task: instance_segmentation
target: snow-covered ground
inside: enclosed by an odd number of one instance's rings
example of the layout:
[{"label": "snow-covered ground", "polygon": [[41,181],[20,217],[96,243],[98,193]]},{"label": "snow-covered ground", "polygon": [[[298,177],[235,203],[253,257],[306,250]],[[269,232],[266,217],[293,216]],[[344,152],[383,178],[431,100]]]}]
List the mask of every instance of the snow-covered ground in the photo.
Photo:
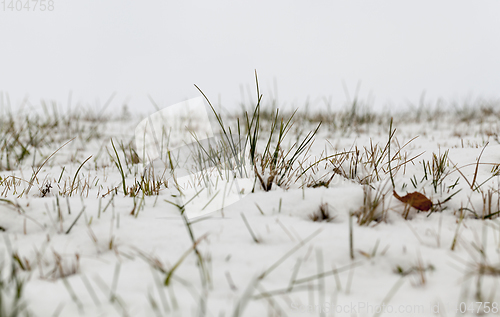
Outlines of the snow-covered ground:
[{"label": "snow-covered ground", "polygon": [[[352,108],[336,113],[297,113],[276,152],[280,124],[286,125],[289,113],[280,120],[266,152],[274,115],[263,109],[256,127],[252,108],[247,117],[239,116],[240,131],[235,116],[220,118],[231,131],[219,135],[222,144],[228,141],[227,135],[241,135],[243,159],[237,167],[231,160],[213,162],[201,170],[200,164],[233,152],[222,145],[219,153],[189,165],[173,152],[165,161],[168,168],[145,169],[135,138],[136,127],[144,117],[121,114],[106,116],[82,110],[67,114],[53,110],[1,114],[0,204],[2,237],[0,252],[2,271],[0,316],[67,316],[414,316],[499,315],[500,292],[497,288],[500,269],[499,173],[500,169],[499,108],[488,106],[446,110],[420,109],[394,114],[391,127],[391,115]],[[393,189],[401,196],[416,191],[434,203],[430,211],[420,211],[394,198]],[[247,125],[259,131],[258,138],[247,138]],[[170,139],[184,132],[181,128],[167,131]],[[254,165],[250,160],[251,142],[256,141]],[[322,124],[316,134],[307,134],[315,130],[320,120]],[[296,153],[300,144],[306,147]],[[212,121],[213,129],[221,128]]]}]

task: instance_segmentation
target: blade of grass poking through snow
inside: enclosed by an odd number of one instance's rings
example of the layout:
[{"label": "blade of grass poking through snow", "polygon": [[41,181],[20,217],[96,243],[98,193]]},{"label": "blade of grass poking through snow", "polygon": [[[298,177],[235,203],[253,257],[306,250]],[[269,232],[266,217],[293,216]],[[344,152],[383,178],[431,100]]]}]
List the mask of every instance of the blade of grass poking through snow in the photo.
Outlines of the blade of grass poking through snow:
[{"label": "blade of grass poking through snow", "polygon": [[292,273],[287,291],[288,292],[292,291],[293,287],[297,277],[303,260],[300,258],[298,258],[294,267],[294,269]]},{"label": "blade of grass poking through snow", "polygon": [[245,290],[236,304],[233,312],[232,317],[237,317],[241,316],[249,301],[255,288],[255,287],[259,280],[259,278],[252,277],[252,278],[245,289]]},{"label": "blade of grass poking through snow", "polygon": [[247,220],[244,214],[242,213],[240,213],[241,216],[249,232],[253,239],[256,243],[260,243],[259,239],[256,237]]},{"label": "blade of grass poking through snow", "polygon": [[255,204],[259,211],[262,215],[265,215],[261,208],[260,207],[256,202]]},{"label": "blade of grass poking through snow", "polygon": [[276,109],[275,115],[271,122],[271,126],[267,143],[262,156],[266,156],[271,162],[271,168],[276,166],[277,157],[279,153],[280,146],[282,142],[284,135],[286,134],[285,131],[287,131],[286,127],[288,126],[293,116],[290,117],[285,126],[283,126],[283,120],[281,120],[280,131],[276,145],[273,154],[270,153],[270,149],[274,132],[276,131],[276,127],[279,120],[278,118],[279,114],[279,109]]},{"label": "blade of grass poking through snow", "polygon": [[[457,194],[460,192],[461,192],[462,189],[459,189],[459,190],[449,196],[441,202],[442,201],[438,201],[438,203],[434,205],[440,206],[439,207],[441,211],[442,211],[448,207],[441,207],[442,204],[444,204],[449,201]],[[430,213],[426,216],[429,217],[432,213],[436,212],[436,206],[434,206],[432,207]]]},{"label": "blade of grass poking through snow", "polygon": [[253,296],[253,299],[258,299],[271,296],[287,294],[293,291],[299,290],[301,288],[295,285],[300,284],[309,283],[312,281],[321,279],[328,276],[333,275],[338,276],[338,273],[346,271],[350,271],[354,268],[363,264],[360,260],[359,262],[354,262],[350,264],[344,266],[337,269],[337,268],[329,271],[299,279],[295,279],[295,277],[291,280],[290,285],[286,288],[270,291],[257,295]]},{"label": "blade of grass poking through snow", "polygon": [[[156,270],[154,266],[150,264],[150,268],[156,288],[157,288],[158,295],[162,304],[165,313],[169,313],[171,310],[166,297],[165,291]],[[158,313],[158,317],[162,315]]]},{"label": "blade of grass poking through snow", "polygon": [[[485,149],[489,142],[487,142],[481,151],[479,156],[477,160],[476,169],[475,167],[474,177],[472,181],[472,185],[473,187],[476,182],[476,181],[479,165],[480,159]],[[476,186],[476,188],[471,187],[471,189],[476,190],[480,189],[479,188],[479,186]]]},{"label": "blade of grass poking through snow", "polygon": [[94,303],[96,306],[100,306],[101,304],[101,303],[98,298],[97,295],[91,285],[89,281],[85,275],[82,275],[81,277],[82,281]]},{"label": "blade of grass poking through snow", "polygon": [[[262,98],[259,87],[258,80],[257,71],[255,70],[256,89],[257,97],[257,103],[251,120],[250,122],[246,111],[245,114],[247,125],[247,136],[245,144],[245,148],[246,146],[247,140],[250,144],[250,156],[251,164],[255,166],[255,156],[260,126],[260,107]],[[253,132],[251,131],[253,126]]]},{"label": "blade of grass poking through snow", "polygon": [[208,272],[204,261],[202,256],[197,247],[196,239],[194,238],[194,234],[191,227],[191,222],[189,222],[185,214],[185,206],[203,191],[204,189],[199,190],[189,201],[182,205],[182,206],[167,200],[163,200],[177,207],[179,210],[184,223],[188,231],[190,237],[193,244],[193,248],[197,256],[200,273],[200,276],[203,286],[207,285],[210,281],[210,277]]},{"label": "blade of grass poking through snow", "polygon": [[451,250],[454,251],[458,239],[459,229],[460,231],[460,226],[464,218],[464,213],[462,209],[460,212],[460,216],[455,233],[453,241],[451,246]]},{"label": "blade of grass poking through snow", "polygon": [[165,199],[164,201],[171,204],[175,206],[181,210],[181,215],[183,215],[185,211],[185,206],[187,205],[201,193],[205,188],[203,188],[196,193],[185,203],[182,206],[173,202],[169,201]]},{"label": "blade of grass poking through snow", "polygon": [[260,124],[260,107],[261,95],[258,99],[258,101],[253,113],[251,121],[249,119],[247,112],[245,112],[245,116],[247,129],[247,134],[245,142],[245,149],[248,142],[250,146],[249,156],[250,154],[250,162],[253,166],[255,163],[256,151],[259,132]]},{"label": "blade of grass poking through snow", "polygon": [[82,303],[79,299],[75,292],[68,281],[67,281],[66,277],[62,277],[62,279],[63,283],[67,290],[71,298],[76,304],[80,312],[83,312],[83,309],[84,307]]},{"label": "blade of grass poking through snow", "polygon": [[117,158],[117,162],[115,162],[115,163],[121,174],[122,178],[122,183],[123,187],[124,195],[127,195],[126,185],[125,180],[125,178],[122,166],[120,160],[119,156],[115,147],[112,138],[111,140],[112,146],[114,151]]},{"label": "blade of grass poking through snow", "polygon": [[112,284],[110,294],[110,302],[113,303],[117,297],[116,294],[117,287],[118,283],[118,279],[121,267],[121,263],[119,262],[117,262],[115,268]]},{"label": "blade of grass poking through snow", "polygon": [[349,215],[349,242],[350,256],[351,260],[354,260],[353,241],[353,216],[354,216],[352,212],[350,212]]},{"label": "blade of grass poking through snow", "polygon": [[[457,170],[467,183],[472,190],[473,187],[473,183],[471,184],[467,178],[457,166],[458,165],[454,163],[451,161],[452,160],[448,158],[449,162],[452,164],[455,169],[456,170]],[[464,167],[463,165],[462,168]]]},{"label": "blade of grass poking through snow", "polygon": [[258,279],[262,279],[265,277],[280,265],[284,261],[294,253],[308,242],[318,235],[322,230],[322,227],[311,234],[310,236],[303,240],[285,254],[272,265],[258,277]]},{"label": "blade of grass poking through snow", "polygon": [[[499,172],[498,171],[494,173],[493,174],[493,175],[488,178],[480,184],[476,186],[476,190],[483,186],[483,185],[489,181],[493,178],[499,176]],[[484,164],[489,164],[487,163],[481,163]]]},{"label": "blade of grass poking through snow", "polygon": [[71,230],[78,220],[83,213],[85,209],[85,206],[84,206],[81,211],[75,219],[71,225],[68,229],[65,234],[69,234]]},{"label": "blade of grass poking through snow", "polygon": [[205,262],[202,256],[197,247],[197,244],[192,230],[191,225],[183,211],[182,213],[181,211],[181,217],[182,217],[187,228],[192,242],[193,244],[193,248],[198,258],[198,263],[200,270],[200,275],[202,282],[203,286],[204,286],[210,283],[210,277],[206,267]]},{"label": "blade of grass poking through snow", "polygon": [[[405,277],[403,276],[397,281],[389,291],[386,296],[383,300],[379,307],[383,307],[387,306],[387,305],[405,281],[404,279]],[[381,316],[381,314],[385,311],[383,310],[379,310],[372,316],[376,317]]]},{"label": "blade of grass poking through snow", "polygon": [[391,163],[390,149],[390,145],[395,132],[395,130],[393,131],[392,132],[393,118],[391,117],[389,133],[389,138],[387,146],[388,152],[388,165],[390,176],[391,181],[393,189],[395,189],[395,184],[394,180],[390,163]]},{"label": "blade of grass poking through snow", "polygon": [[[286,316],[285,312],[276,301],[273,297],[266,297],[265,299],[267,302],[270,308],[272,307],[272,309],[275,314],[275,316]],[[262,294],[266,292],[265,288],[260,284],[256,284],[255,289]],[[325,317],[322,315],[320,315],[320,317]],[[270,314],[271,316],[271,310],[270,312],[269,310]]]},{"label": "blade of grass poking through snow", "polygon": [[204,206],[201,210],[203,211],[215,198],[219,193],[220,191],[219,189],[213,196]]},{"label": "blade of grass poking through snow", "polygon": [[58,180],[58,182],[59,184],[61,180],[64,172],[65,170],[65,166],[63,166],[60,176]]},{"label": "blade of grass poking through snow", "polygon": [[[92,156],[92,155],[90,156],[81,164],[77,170],[73,179],[72,185],[71,186],[70,193],[69,195],[71,196],[74,189],[74,185],[77,177],[80,170],[83,166]],[[61,175],[62,177],[62,172]],[[63,170],[64,172],[64,169]]]},{"label": "blade of grass poking through snow", "polygon": [[0,198],[0,202],[3,202],[8,204],[16,208],[18,208],[18,205],[10,200],[4,198]]},{"label": "blade of grass poking through snow", "polygon": [[29,185],[26,191],[26,195],[30,193],[29,192],[33,185],[34,180],[35,180],[37,175],[50,158],[54,156],[58,151],[71,142],[75,139],[76,139],[76,136],[65,143],[50,155],[38,168],[30,180]]},{"label": "blade of grass poking through snow", "polygon": [[168,272],[164,282],[164,286],[168,286],[175,270],[180,266],[185,259],[191,252],[195,250],[197,245],[208,236],[208,232],[195,241],[195,243],[186,251],[184,253]]},{"label": "blade of grass poking through snow", "polygon": [[[114,300],[113,302],[117,304],[112,306],[120,315],[125,316],[129,316],[129,315],[126,310],[125,304],[122,298],[114,293]],[[95,275],[94,279],[96,283],[104,294],[107,296],[111,294],[111,290],[102,279],[99,275]]]},{"label": "blade of grass poking through snow", "polygon": [[[325,282],[324,277],[323,277],[318,280],[318,295],[319,303],[325,303]],[[322,274],[323,272],[323,259],[322,250],[317,248],[316,253],[317,267],[318,275]],[[320,314],[320,317],[326,317],[325,311],[323,309]]]}]

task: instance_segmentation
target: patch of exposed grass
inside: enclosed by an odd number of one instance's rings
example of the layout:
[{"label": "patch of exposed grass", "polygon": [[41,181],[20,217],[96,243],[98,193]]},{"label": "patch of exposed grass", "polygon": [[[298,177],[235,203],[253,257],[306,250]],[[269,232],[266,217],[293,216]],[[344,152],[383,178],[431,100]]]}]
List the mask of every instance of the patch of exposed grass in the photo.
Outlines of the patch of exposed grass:
[{"label": "patch of exposed grass", "polygon": [[328,203],[323,203],[319,206],[318,210],[310,214],[309,215],[309,219],[310,219],[315,222],[323,222],[321,221],[329,222],[333,220],[334,220],[335,216],[331,215],[329,209]]}]

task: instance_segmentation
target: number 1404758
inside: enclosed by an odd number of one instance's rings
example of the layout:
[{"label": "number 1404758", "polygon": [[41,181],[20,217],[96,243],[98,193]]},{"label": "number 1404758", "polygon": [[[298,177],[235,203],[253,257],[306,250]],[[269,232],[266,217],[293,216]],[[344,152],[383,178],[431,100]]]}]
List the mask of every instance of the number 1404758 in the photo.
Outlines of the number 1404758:
[{"label": "number 1404758", "polygon": [[55,7],[55,4],[53,0],[2,0],[0,7],[2,11],[13,12],[19,12],[26,11],[24,12],[43,11],[54,11]]}]

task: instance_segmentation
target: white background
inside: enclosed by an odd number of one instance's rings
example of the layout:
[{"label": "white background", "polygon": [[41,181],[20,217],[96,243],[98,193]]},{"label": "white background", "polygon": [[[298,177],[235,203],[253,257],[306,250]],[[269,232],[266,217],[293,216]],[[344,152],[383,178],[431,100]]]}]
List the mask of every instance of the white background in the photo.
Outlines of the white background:
[{"label": "white background", "polygon": [[12,11],[0,4],[0,91],[4,92],[4,103],[8,92],[12,107],[18,106],[27,93],[31,104],[37,105],[41,98],[58,101],[61,107],[65,107],[71,90],[73,106],[79,101],[97,108],[114,92],[118,93],[109,110],[127,103],[135,110],[150,112],[155,110],[146,96],[150,94],[161,107],[200,95],[192,84],[197,84],[216,104],[220,101],[225,108],[235,108],[243,100],[248,101],[247,89],[254,93],[254,68],[258,71],[262,92],[268,99],[277,93],[280,104],[288,106],[303,106],[308,97],[315,107],[322,107],[321,97],[330,98],[337,109],[347,100],[343,82],[352,97],[357,85],[361,82],[360,97],[370,100],[375,107],[403,107],[418,101],[424,90],[429,101],[441,98],[450,101],[459,101],[478,97],[500,98],[500,1],[274,1],[195,1],[55,0],[53,12]]}]

